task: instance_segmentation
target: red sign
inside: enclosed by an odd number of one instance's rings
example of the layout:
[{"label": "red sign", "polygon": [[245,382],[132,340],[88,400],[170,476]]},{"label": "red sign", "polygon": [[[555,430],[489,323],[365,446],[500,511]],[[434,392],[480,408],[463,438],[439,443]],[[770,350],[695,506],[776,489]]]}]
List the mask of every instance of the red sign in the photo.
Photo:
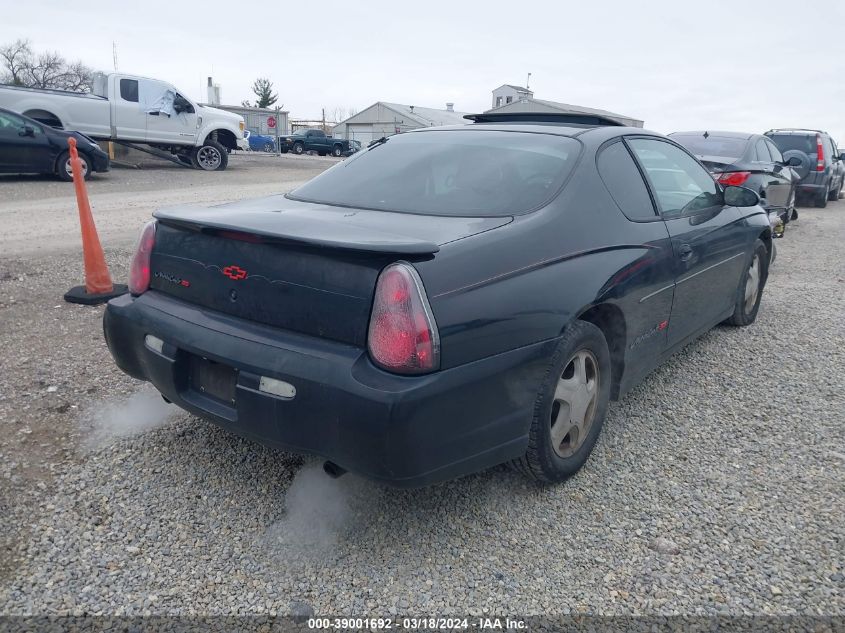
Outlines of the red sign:
[{"label": "red sign", "polygon": [[275,117],[271,116],[267,118],[267,123],[268,127],[272,129],[276,127],[276,121]]}]

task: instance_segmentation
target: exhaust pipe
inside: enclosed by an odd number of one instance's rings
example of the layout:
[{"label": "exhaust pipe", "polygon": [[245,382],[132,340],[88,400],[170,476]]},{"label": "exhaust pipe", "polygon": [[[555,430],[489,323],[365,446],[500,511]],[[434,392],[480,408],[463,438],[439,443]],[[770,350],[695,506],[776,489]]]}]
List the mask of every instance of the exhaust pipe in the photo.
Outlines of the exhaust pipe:
[{"label": "exhaust pipe", "polygon": [[326,474],[332,478],[336,479],[344,475],[347,471],[341,467],[334,463],[330,461],[325,461],[323,465],[323,469]]}]

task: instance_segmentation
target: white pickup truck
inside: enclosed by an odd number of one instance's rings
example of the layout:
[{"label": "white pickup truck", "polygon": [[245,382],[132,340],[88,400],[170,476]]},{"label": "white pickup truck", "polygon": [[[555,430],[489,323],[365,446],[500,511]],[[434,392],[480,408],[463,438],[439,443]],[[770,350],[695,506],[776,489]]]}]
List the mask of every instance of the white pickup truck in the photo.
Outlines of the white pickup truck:
[{"label": "white pickup truck", "polygon": [[248,149],[248,142],[244,137],[245,122],[241,116],[226,111],[197,104],[188,99],[168,83],[153,79],[116,73],[95,73],[92,94],[86,94],[0,85],[0,106],[25,115],[56,128],[78,131],[94,138],[143,144],[171,153],[182,162],[209,171],[225,169],[228,163],[228,151],[239,148]]}]

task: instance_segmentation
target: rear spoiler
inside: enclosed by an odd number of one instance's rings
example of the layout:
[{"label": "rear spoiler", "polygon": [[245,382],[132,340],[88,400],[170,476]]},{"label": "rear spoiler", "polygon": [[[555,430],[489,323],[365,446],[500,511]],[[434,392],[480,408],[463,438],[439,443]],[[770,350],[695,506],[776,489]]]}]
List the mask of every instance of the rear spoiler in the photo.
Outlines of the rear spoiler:
[{"label": "rear spoiler", "polygon": [[345,209],[329,218],[325,213],[270,212],[242,209],[177,207],[158,210],[152,215],[163,224],[201,233],[222,234],[230,238],[264,242],[296,244],[312,247],[387,254],[414,255],[424,255],[439,252],[439,246],[433,242],[376,230],[343,221]]},{"label": "rear spoiler", "polygon": [[512,112],[508,113],[493,113],[471,114],[462,117],[477,123],[503,123],[508,122],[541,123],[574,124],[593,126],[624,126],[621,122],[603,115],[580,113],[554,113],[532,112]]}]

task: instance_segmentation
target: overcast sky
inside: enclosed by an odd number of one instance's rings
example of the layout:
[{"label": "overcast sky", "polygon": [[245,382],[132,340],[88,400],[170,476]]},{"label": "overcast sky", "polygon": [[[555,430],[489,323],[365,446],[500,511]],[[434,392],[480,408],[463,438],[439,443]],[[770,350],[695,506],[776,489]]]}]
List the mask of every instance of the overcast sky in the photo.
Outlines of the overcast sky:
[{"label": "overcast sky", "polygon": [[5,1],[0,22],[0,44],[27,37],[36,50],[51,49],[101,70],[113,71],[112,43],[117,44],[118,70],[168,80],[193,99],[205,101],[205,82],[209,74],[222,86],[223,102],[231,105],[253,97],[249,87],[257,76],[273,80],[281,103],[293,118],[319,118],[321,107],[362,109],[379,100],[442,108],[451,100],[459,111],[481,111],[490,107],[491,90],[504,83],[524,85],[529,71],[535,97],[605,109],[645,120],[647,128],[665,132],[689,129],[721,129],[758,132],[774,127],[794,126],[826,129],[845,145],[845,0],[788,1],[784,0],[608,0],[584,2],[456,2],[426,1],[305,2],[159,1],[46,0],[35,3]]}]

